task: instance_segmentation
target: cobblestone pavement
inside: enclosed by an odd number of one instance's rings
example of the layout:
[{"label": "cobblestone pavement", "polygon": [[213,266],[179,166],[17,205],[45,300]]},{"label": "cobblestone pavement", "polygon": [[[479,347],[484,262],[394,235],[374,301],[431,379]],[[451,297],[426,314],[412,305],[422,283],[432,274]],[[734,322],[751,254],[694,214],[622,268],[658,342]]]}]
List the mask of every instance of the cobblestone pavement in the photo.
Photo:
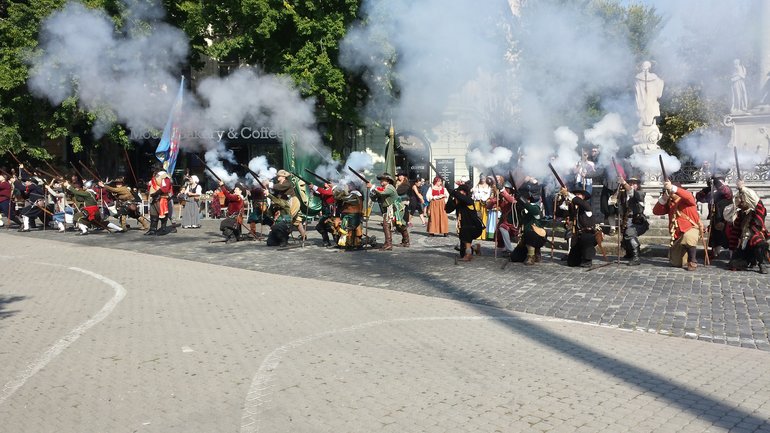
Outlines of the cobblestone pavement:
[{"label": "cobblestone pavement", "polygon": [[[445,298],[485,299],[490,292],[465,287],[466,280],[484,287],[493,279],[479,281],[484,266],[495,278],[523,278],[523,268],[511,265],[504,271],[487,259],[459,269],[436,247],[445,240],[430,240],[406,253],[337,253],[314,247],[277,253],[251,242],[234,245],[206,244],[199,232],[145,241],[134,233],[122,235],[61,236],[38,233],[4,237],[0,263],[6,270],[0,288],[0,432],[88,432],[600,432],[769,432],[770,424],[770,365],[767,352],[563,320],[448,299],[369,287],[365,283],[384,283],[390,261],[408,263],[411,278],[400,277],[397,282],[414,288],[431,286]],[[365,279],[360,286],[329,281],[330,273],[307,279],[204,263],[232,258],[276,271],[284,256],[303,273],[324,270],[324,262],[340,263]],[[199,251],[195,262],[125,250],[132,239],[137,250]],[[565,286],[568,278],[559,264],[545,264],[536,270],[556,275]],[[593,306],[584,296],[574,296],[569,305]],[[662,267],[648,264],[640,273],[654,275]],[[571,286],[593,284],[573,276]],[[88,246],[113,241],[111,248]],[[471,274],[459,282],[458,269]]]},{"label": "cobblestone pavement", "polygon": [[[428,237],[422,228],[412,228],[412,247],[406,248],[394,247],[394,252],[364,251],[344,251],[322,248],[318,233],[310,229],[310,238],[303,249],[297,241],[285,250],[268,247],[262,242],[246,241],[227,244],[219,241],[218,220],[205,220],[202,229],[178,229],[177,233],[159,237],[143,236],[139,229],[123,234],[101,233],[83,237],[73,234],[41,231],[22,234],[28,238],[55,239],[85,245],[102,246],[265,272],[384,288],[429,296],[448,298],[550,317],[560,318],[770,351],[770,275],[762,275],[755,271],[733,272],[725,270],[726,260],[717,260],[713,266],[699,268],[695,273],[671,268],[664,258],[645,257],[641,266],[612,265],[589,271],[567,267],[560,259],[565,253],[556,251],[554,260],[550,259],[550,251],[544,248],[544,262],[532,268],[493,257],[492,242],[486,242],[481,257],[470,264],[454,265],[456,237]],[[382,239],[381,228],[373,220],[369,232]],[[396,233],[393,242],[400,241]]]}]

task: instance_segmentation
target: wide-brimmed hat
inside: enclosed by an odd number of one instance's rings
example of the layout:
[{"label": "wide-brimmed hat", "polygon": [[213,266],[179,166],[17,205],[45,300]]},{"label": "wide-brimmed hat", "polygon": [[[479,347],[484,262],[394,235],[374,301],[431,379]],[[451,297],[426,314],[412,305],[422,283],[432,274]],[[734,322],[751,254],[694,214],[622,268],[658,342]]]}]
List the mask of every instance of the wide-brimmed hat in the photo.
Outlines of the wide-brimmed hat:
[{"label": "wide-brimmed hat", "polygon": [[392,175],[386,172],[382,174],[378,176],[377,175],[377,180],[387,180],[392,183],[396,182]]},{"label": "wide-brimmed hat", "polygon": [[465,191],[467,195],[471,193],[471,189],[470,185],[467,184],[469,183],[465,183],[458,185],[456,188],[457,191]]},{"label": "wide-brimmed hat", "polygon": [[570,193],[575,195],[580,194],[584,196],[585,200],[589,200],[591,198],[591,194],[587,191],[582,189],[574,189],[570,191]]},{"label": "wide-brimmed hat", "polygon": [[287,178],[290,177],[290,173],[287,171],[282,169],[277,172],[276,176],[287,177]]},{"label": "wide-brimmed hat", "polygon": [[31,182],[35,184],[39,184],[39,182],[37,178],[33,177],[29,176],[31,177],[26,177],[23,179],[21,180],[24,182]]},{"label": "wide-brimmed hat", "polygon": [[626,180],[626,182],[630,184],[634,183],[638,185],[640,185],[640,181],[638,178],[632,177]]},{"label": "wide-brimmed hat", "polygon": [[124,177],[118,177],[114,179],[111,181],[107,183],[111,185],[114,184],[125,184],[125,182]]}]

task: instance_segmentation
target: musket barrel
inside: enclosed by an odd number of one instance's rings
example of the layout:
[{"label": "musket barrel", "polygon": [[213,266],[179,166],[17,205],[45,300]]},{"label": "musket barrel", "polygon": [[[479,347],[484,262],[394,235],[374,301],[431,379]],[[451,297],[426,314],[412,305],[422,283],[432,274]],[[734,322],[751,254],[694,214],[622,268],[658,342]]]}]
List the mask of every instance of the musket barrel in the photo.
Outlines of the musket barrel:
[{"label": "musket barrel", "polygon": [[370,183],[368,179],[367,179],[361,174],[356,170],[349,166],[347,166],[348,169],[360,179],[364,182],[366,183]]},{"label": "musket barrel", "polygon": [[734,156],[736,167],[737,180],[741,180],[742,179],[738,157],[738,155],[737,146],[734,146]]},{"label": "musket barrel", "polygon": [[309,173],[315,177],[323,182],[328,184],[332,184],[333,183],[329,180],[325,178],[306,168],[305,167],[305,171]]},{"label": "musket barrel", "polygon": [[549,161],[548,165],[550,169],[554,175],[558,182],[562,188],[566,188],[566,185],[561,178],[553,166]]},{"label": "musket barrel", "polygon": [[659,161],[661,169],[664,182],[669,180],[665,167],[663,160],[662,154],[660,155],[659,156]]},{"label": "musket barrel", "polygon": [[192,154],[203,164],[204,168],[208,170],[211,173],[214,178],[220,182],[223,182],[221,178],[208,166],[205,161],[196,154],[194,153]]}]

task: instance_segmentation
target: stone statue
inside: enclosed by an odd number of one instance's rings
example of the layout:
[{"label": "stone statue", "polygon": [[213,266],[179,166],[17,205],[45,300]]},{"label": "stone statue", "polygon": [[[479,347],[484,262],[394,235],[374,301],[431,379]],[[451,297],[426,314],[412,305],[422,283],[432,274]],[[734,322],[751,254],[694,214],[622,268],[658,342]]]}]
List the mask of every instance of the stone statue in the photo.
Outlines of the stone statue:
[{"label": "stone statue", "polygon": [[739,59],[735,59],[733,63],[734,66],[731,78],[732,94],[732,102],[731,113],[737,113],[746,112],[748,109],[748,100],[745,82],[747,73],[745,68],[741,63]]},{"label": "stone statue", "polygon": [[654,119],[660,116],[660,108],[658,100],[662,95],[664,85],[664,81],[655,74],[650,71],[651,65],[650,61],[644,61],[641,65],[641,71],[635,76],[635,95],[637,110],[640,119],[638,126],[639,130],[635,136],[636,143],[653,148],[648,150],[653,150],[658,148],[657,143],[661,137],[659,129]]}]

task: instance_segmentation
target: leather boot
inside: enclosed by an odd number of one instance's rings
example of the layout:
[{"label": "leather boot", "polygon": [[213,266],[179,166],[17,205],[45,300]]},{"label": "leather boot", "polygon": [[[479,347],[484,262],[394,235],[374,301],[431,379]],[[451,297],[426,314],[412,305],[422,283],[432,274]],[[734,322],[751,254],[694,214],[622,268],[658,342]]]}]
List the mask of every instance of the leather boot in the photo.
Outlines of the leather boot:
[{"label": "leather boot", "polygon": [[406,226],[402,226],[398,229],[402,237],[402,242],[398,245],[401,247],[409,247],[410,245],[410,238],[409,234],[408,229]]},{"label": "leather boot", "polygon": [[256,231],[256,222],[250,222],[249,225],[249,233],[253,238],[254,239],[258,239],[258,235]]},{"label": "leather boot", "polygon": [[535,263],[535,256],[533,255],[528,255],[525,261],[524,260],[524,265],[529,266],[534,265]]},{"label": "leather boot", "polygon": [[151,217],[149,226],[149,230],[145,231],[145,235],[156,235],[157,233],[157,229],[158,223],[159,221],[157,217]]},{"label": "leather boot", "polygon": [[631,256],[628,263],[626,264],[629,266],[637,266],[641,264],[640,261],[640,247],[639,249],[638,247],[631,250]]},{"label": "leather boot", "polygon": [[392,233],[389,227],[384,230],[384,239],[385,237],[384,243],[380,248],[380,250],[387,251],[393,250],[392,249]]},{"label": "leather boot", "polygon": [[150,225],[146,218],[144,216],[140,216],[137,220],[141,225],[143,230],[147,231],[150,227]]}]

